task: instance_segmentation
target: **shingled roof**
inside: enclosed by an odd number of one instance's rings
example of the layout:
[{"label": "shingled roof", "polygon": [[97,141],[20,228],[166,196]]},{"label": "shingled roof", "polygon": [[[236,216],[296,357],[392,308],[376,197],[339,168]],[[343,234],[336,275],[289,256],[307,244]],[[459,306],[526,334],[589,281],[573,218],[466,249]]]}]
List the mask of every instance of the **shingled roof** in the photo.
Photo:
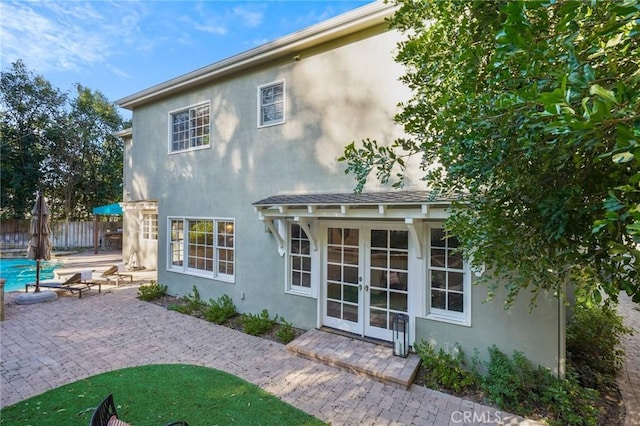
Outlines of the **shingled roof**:
[{"label": "shingled roof", "polygon": [[266,206],[271,206],[316,205],[320,206],[329,205],[389,205],[437,203],[447,203],[453,200],[448,198],[437,197],[433,192],[427,191],[403,191],[399,190],[387,192],[353,193],[306,194],[294,195],[275,195],[253,203],[255,207]]}]

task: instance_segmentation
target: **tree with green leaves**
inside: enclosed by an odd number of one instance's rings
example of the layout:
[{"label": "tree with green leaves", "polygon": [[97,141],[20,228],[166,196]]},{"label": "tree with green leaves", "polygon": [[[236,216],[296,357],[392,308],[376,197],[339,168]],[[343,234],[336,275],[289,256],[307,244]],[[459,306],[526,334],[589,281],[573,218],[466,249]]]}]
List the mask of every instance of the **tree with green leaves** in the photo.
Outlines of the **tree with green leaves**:
[{"label": "tree with green leaves", "polygon": [[22,218],[28,216],[33,204],[35,191],[42,190],[47,195],[53,218],[75,220],[88,218],[95,206],[121,201],[122,194],[123,143],[112,134],[122,129],[125,124],[116,107],[103,94],[76,84],[76,95],[72,98],[56,89],[43,77],[28,71],[22,62],[18,61],[1,74],[0,120],[2,128],[1,184],[2,208],[0,212],[3,218]]},{"label": "tree with green leaves", "polygon": [[45,176],[50,188],[58,195],[56,205],[64,217],[75,218],[83,218],[90,215],[93,207],[120,201],[122,196],[123,145],[121,140],[115,137],[114,133],[122,128],[123,122],[114,104],[109,102],[103,94],[77,84],[77,93],[70,103],[70,110],[65,119],[57,122],[49,140],[49,156],[45,166]]},{"label": "tree with green leaves", "polygon": [[572,284],[581,302],[599,303],[603,296],[615,300],[622,290],[640,302],[640,50],[640,5],[637,0],[613,1],[402,1],[390,24],[406,36],[399,46],[396,60],[407,68],[402,80],[413,92],[396,117],[408,136],[389,143],[368,140],[348,145],[341,160],[356,177],[358,190],[362,190],[368,176],[374,171],[380,180],[402,187],[407,157],[418,155],[426,184],[436,193],[454,198],[451,217],[446,224],[450,232],[458,236],[467,258],[476,266],[487,266],[482,281],[489,283],[492,292],[503,286],[511,303],[524,288],[535,297],[543,289],[563,297],[565,284]]},{"label": "tree with green leaves", "polygon": [[28,71],[22,61],[14,63],[11,70],[0,74],[0,124],[1,128],[0,139],[0,147],[1,185],[0,189],[1,217],[6,218],[24,218],[30,211],[33,206],[35,192],[41,187],[41,166],[47,155],[46,142],[46,134],[50,128],[64,113],[63,109],[66,102],[66,96],[50,84],[47,80]]}]

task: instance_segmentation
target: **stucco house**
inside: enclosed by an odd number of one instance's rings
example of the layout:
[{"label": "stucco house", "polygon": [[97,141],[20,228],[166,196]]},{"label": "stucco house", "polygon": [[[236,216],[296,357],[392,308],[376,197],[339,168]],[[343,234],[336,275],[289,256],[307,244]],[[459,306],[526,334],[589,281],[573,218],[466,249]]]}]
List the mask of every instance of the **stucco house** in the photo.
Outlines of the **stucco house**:
[{"label": "stucco house", "polygon": [[459,343],[468,354],[495,344],[504,351],[522,350],[530,360],[556,371],[563,369],[565,309],[554,297],[540,297],[532,311],[527,298],[520,300],[509,310],[504,310],[501,295],[486,304],[487,289],[473,284],[477,274],[455,250],[457,241],[442,230],[450,202],[432,198],[417,176],[409,176],[404,190],[394,190],[372,180],[361,195],[352,193],[355,183],[337,160],[348,143],[368,138],[391,142],[403,132],[392,120],[400,102],[410,95],[398,80],[404,71],[393,59],[393,52],[402,34],[389,30],[384,20],[394,12],[391,6],[375,2],[290,35],[120,99],[117,104],[132,111],[133,127],[120,135],[125,141],[124,204],[124,258],[134,265],[158,269],[158,280],[171,294],[186,295],[196,286],[204,301],[229,294],[240,312],[259,312],[265,308],[304,329],[321,328],[339,329],[354,336],[392,341],[391,320],[396,313],[408,314],[411,343],[426,339],[441,347]]}]

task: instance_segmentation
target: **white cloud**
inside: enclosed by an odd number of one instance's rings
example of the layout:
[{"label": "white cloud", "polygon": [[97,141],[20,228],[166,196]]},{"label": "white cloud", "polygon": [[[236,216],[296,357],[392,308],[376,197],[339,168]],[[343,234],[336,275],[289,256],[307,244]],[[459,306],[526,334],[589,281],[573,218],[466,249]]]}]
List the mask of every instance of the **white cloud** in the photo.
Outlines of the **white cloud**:
[{"label": "white cloud", "polygon": [[237,6],[233,9],[233,13],[239,18],[244,25],[251,27],[256,27],[262,24],[264,17],[264,13],[260,11],[250,10],[246,8]]},{"label": "white cloud", "polygon": [[50,70],[69,70],[76,69],[84,65],[97,63],[110,54],[111,49],[108,39],[103,34],[82,27],[80,16],[90,16],[93,22],[99,18],[96,11],[81,4],[72,3],[67,8],[53,1],[43,3],[1,3],[1,12],[3,16],[11,16],[11,19],[3,19],[1,28],[2,46],[2,58],[12,62],[21,58],[30,67],[36,67],[41,73]]},{"label": "white cloud", "polygon": [[137,8],[143,4],[134,2],[126,2],[127,7],[123,8],[116,2],[109,3],[105,2],[48,1],[42,2],[4,2],[0,3],[0,12],[3,17],[11,16],[11,19],[2,19],[0,26],[0,36],[2,40],[0,51],[4,63],[13,62],[21,58],[29,68],[36,69],[40,74],[52,71],[85,71],[89,68],[99,66],[109,68],[109,61],[123,49],[138,50],[149,49],[149,41],[139,36],[140,12]]}]

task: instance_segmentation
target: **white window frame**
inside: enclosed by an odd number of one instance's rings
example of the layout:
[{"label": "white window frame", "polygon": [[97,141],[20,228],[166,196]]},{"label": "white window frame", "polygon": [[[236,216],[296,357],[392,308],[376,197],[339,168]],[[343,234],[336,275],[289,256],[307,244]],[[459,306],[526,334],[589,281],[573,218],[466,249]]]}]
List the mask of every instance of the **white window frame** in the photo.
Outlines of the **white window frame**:
[{"label": "white window frame", "polygon": [[[211,101],[207,101],[174,110],[168,112],[168,154],[170,155],[211,148],[212,124]],[[190,124],[187,130],[189,134],[187,140],[188,146],[183,149],[173,149],[173,137],[174,133],[173,128],[175,115],[186,112],[190,117],[191,112],[204,106],[208,107],[209,111],[208,138],[208,142],[198,145],[192,146],[191,142],[192,138],[191,132],[193,130]],[[189,117],[189,124],[192,118]],[[195,139],[197,136],[193,136]]]},{"label": "white window frame", "polygon": [[149,241],[158,241],[158,214],[154,212],[143,212],[142,221],[142,239]]},{"label": "white window frame", "polygon": [[[423,298],[425,305],[424,311],[426,319],[466,326],[471,326],[471,300],[472,296],[471,275],[471,271],[468,263],[463,257],[463,264],[462,269],[450,269],[443,267],[431,267],[431,234],[434,229],[444,229],[443,223],[432,223],[425,227],[426,254],[425,259],[425,293]],[[463,275],[463,312],[458,312],[431,307],[431,269],[437,270],[461,272]]]},{"label": "white window frame", "polygon": [[[167,271],[217,280],[231,283],[235,283],[236,261],[236,249],[235,242],[236,228],[235,219],[231,218],[205,217],[190,217],[172,216],[167,218],[168,237],[167,240],[167,262],[166,267]],[[213,226],[213,239],[212,243],[213,255],[212,261],[213,265],[212,271],[194,268],[189,267],[189,221],[211,221]],[[182,221],[183,237],[182,241],[179,243],[181,248],[180,252],[182,256],[181,261],[183,265],[174,265],[172,261],[172,247],[173,243],[171,226],[173,221]],[[233,274],[223,273],[219,272],[219,263],[221,250],[231,250],[233,253]],[[218,228],[219,224],[229,222],[233,227],[231,236],[232,246],[225,246],[220,244]]]},{"label": "white window frame", "polygon": [[301,225],[301,230],[309,240],[310,244],[310,257],[311,261],[310,280],[310,288],[301,286],[293,285],[291,277],[292,268],[291,229],[291,224],[302,225],[299,221],[282,221],[284,226],[280,228],[286,237],[285,272],[285,293],[314,298],[318,298],[318,288],[320,268],[320,253],[318,249],[312,241],[314,237],[317,244],[317,233],[319,229],[317,221],[313,220],[306,222],[316,235],[312,236],[308,235],[305,227]]},{"label": "white window frame", "polygon": [[[284,79],[257,86],[257,127],[262,128],[274,126],[284,124],[286,121],[286,83]],[[282,118],[278,120],[275,120],[267,122],[263,122],[262,117],[263,108],[271,105],[262,105],[262,94],[264,89],[267,89],[278,85],[282,85]]]}]

